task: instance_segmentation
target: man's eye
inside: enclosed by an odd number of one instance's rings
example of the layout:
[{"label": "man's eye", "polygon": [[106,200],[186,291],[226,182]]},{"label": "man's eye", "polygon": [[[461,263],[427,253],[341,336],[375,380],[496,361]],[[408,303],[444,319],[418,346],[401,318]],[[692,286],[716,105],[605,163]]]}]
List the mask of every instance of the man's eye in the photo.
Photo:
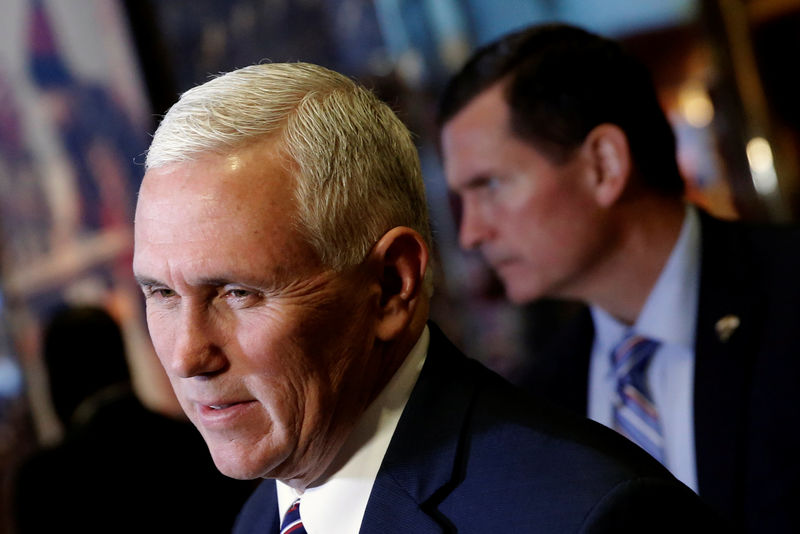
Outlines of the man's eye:
[{"label": "man's eye", "polygon": [[222,297],[230,302],[231,305],[248,307],[255,304],[258,302],[261,295],[258,291],[246,288],[231,287],[224,290]]},{"label": "man's eye", "polygon": [[483,192],[493,193],[497,191],[501,184],[501,181],[496,177],[492,176],[488,176],[481,179],[474,184],[474,189]]},{"label": "man's eye", "polygon": [[146,286],[141,286],[146,300],[167,300],[171,299],[176,296],[176,292],[171,289],[162,287]]}]

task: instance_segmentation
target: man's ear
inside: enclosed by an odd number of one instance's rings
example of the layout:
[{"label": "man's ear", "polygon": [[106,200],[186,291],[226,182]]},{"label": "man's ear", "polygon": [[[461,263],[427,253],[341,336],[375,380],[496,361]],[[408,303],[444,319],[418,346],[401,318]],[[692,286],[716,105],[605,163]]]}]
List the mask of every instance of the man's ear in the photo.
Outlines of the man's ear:
[{"label": "man's ear", "polygon": [[593,169],[592,187],[594,191],[595,198],[600,206],[608,207],[614,204],[622,194],[630,179],[632,168],[632,161],[627,136],[618,126],[606,123],[597,126],[589,132],[582,146],[582,150],[585,156],[589,158]]},{"label": "man's ear", "polygon": [[379,310],[377,337],[384,341],[393,339],[408,327],[421,300],[425,298],[423,282],[429,259],[429,251],[422,237],[413,229],[406,227],[396,227],[386,232],[370,252],[371,263],[377,270],[380,289]]}]

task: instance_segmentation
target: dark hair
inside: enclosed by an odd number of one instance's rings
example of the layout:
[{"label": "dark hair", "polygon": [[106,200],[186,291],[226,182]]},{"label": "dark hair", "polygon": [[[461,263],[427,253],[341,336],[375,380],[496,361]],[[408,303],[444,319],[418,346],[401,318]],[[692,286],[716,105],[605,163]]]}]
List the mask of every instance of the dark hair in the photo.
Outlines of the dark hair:
[{"label": "dark hair", "polygon": [[593,128],[604,123],[615,124],[626,134],[635,168],[644,184],[655,190],[672,195],[681,195],[685,187],[677,165],[674,133],[661,107],[649,72],[646,67],[615,42],[572,26],[554,24],[535,26],[508,35],[478,50],[447,85],[440,100],[437,121],[440,128],[480,93],[499,82],[507,83],[506,96],[511,112],[511,129],[518,137],[531,143],[554,161],[562,162],[578,147]]}]

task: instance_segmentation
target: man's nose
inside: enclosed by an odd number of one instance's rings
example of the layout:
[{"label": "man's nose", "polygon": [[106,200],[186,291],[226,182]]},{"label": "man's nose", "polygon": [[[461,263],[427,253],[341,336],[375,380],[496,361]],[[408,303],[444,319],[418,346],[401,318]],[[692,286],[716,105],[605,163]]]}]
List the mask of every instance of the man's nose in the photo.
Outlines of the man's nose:
[{"label": "man's nose", "polygon": [[169,364],[170,371],[173,375],[184,378],[217,374],[227,366],[227,360],[220,345],[214,336],[214,328],[209,318],[209,312],[205,310],[187,307],[181,310],[177,330],[174,334],[176,340]]},{"label": "man's nose", "polygon": [[459,228],[459,241],[462,248],[468,250],[476,249],[483,243],[492,237],[492,231],[491,222],[478,204],[464,201],[462,207],[461,218]]}]

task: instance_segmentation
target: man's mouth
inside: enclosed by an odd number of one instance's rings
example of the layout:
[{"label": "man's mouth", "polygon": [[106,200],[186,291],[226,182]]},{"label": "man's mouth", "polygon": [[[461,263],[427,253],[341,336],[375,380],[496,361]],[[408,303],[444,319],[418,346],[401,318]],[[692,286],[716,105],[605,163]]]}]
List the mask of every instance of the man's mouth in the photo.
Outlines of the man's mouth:
[{"label": "man's mouth", "polygon": [[198,407],[197,414],[202,422],[203,426],[210,428],[215,426],[226,427],[236,423],[240,418],[252,413],[252,410],[257,407],[257,402],[253,400],[244,400],[240,401],[207,403],[198,403]]},{"label": "man's mouth", "polygon": [[493,258],[489,259],[489,263],[494,270],[499,270],[509,265],[513,265],[516,260],[512,257],[507,256],[500,258]]}]

